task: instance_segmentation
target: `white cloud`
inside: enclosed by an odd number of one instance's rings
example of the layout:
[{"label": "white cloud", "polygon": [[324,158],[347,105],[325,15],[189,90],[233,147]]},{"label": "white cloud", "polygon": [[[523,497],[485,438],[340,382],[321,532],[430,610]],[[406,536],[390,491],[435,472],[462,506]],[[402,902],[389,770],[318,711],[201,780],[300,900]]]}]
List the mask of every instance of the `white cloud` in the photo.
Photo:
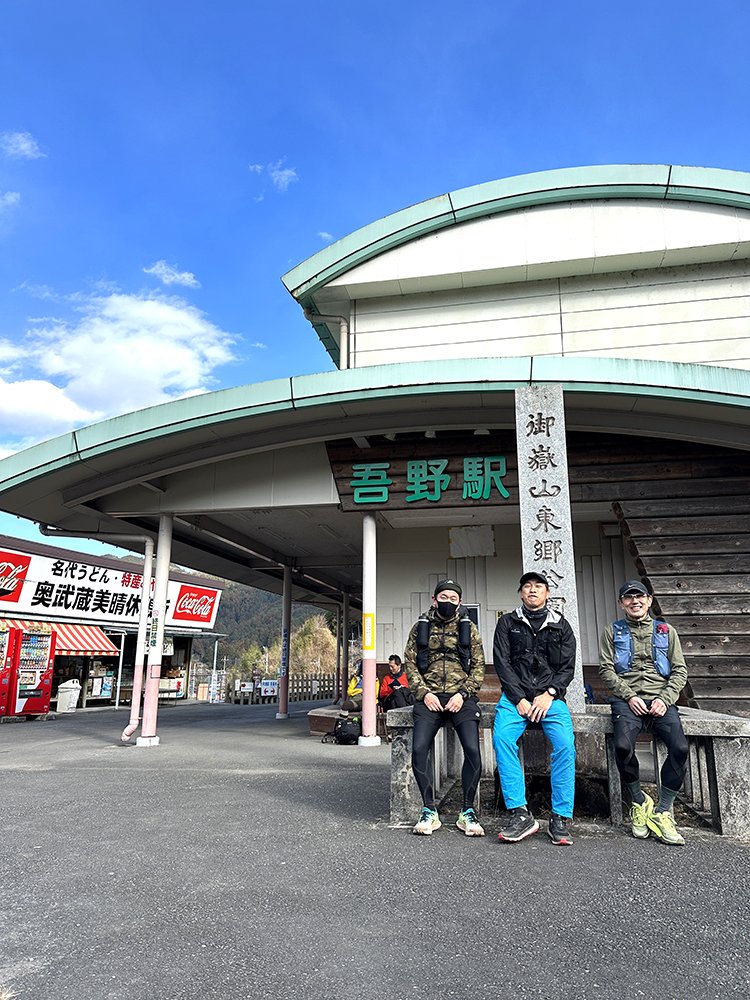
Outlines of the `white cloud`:
[{"label": "white cloud", "polygon": [[30,296],[36,299],[45,300],[60,301],[61,297],[49,285],[35,283],[24,280],[14,291],[21,290],[25,291]]},{"label": "white cloud", "polygon": [[28,331],[21,345],[0,341],[0,363],[8,362],[0,373],[0,450],[11,451],[70,429],[122,413],[211,390],[215,368],[232,360],[232,337],[211,323],[203,313],[182,299],[155,294],[139,296],[116,293],[80,299],[72,319],[46,318]]},{"label": "white cloud", "polygon": [[0,378],[0,432],[5,436],[23,435],[23,439],[33,439],[36,434],[46,435],[63,432],[73,426],[79,426],[97,419],[99,412],[80,406],[68,396],[64,390],[47,381],[35,379],[25,379],[10,381]]},{"label": "white cloud", "polygon": [[321,240],[325,242],[329,242],[333,240],[333,235],[325,231],[319,231],[318,236]]},{"label": "white cloud", "polygon": [[0,149],[8,158],[25,159],[37,159],[47,156],[40,149],[36,139],[29,132],[2,132],[0,136]]},{"label": "white cloud", "polygon": [[249,345],[250,348],[260,349],[264,349],[263,350],[267,349],[267,345],[261,342],[254,342]]},{"label": "white cloud", "polygon": [[[249,169],[252,173],[259,174],[265,174],[269,177],[274,188],[281,193],[285,193],[291,184],[299,179],[296,169],[292,168],[284,167],[285,157],[275,162],[264,166],[256,163],[249,165]],[[254,201],[258,202],[263,200],[263,194],[254,198]]]},{"label": "white cloud", "polygon": [[193,288],[200,288],[200,283],[193,273],[185,271],[181,272],[175,267],[169,264],[164,260],[159,260],[150,266],[143,268],[144,273],[152,275],[156,277],[166,285],[180,285]]},{"label": "white cloud", "polygon": [[274,186],[280,192],[286,192],[291,183],[298,180],[298,176],[295,169],[283,167],[284,160],[282,159],[273,164],[268,165],[268,172]]},{"label": "white cloud", "polygon": [[20,200],[20,193],[16,192],[6,192],[4,193],[0,193],[0,214],[18,204]]}]

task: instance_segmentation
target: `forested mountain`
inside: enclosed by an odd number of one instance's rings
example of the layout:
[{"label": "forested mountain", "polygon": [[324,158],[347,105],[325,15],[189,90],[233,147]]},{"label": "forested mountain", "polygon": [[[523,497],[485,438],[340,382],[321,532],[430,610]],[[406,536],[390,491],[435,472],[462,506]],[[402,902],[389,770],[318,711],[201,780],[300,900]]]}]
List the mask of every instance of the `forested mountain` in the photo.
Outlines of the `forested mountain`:
[{"label": "forested mountain", "polygon": [[[281,637],[282,601],[281,596],[232,582],[226,582],[221,598],[215,628],[216,633],[225,633],[226,637],[219,639],[221,656],[233,661],[253,646],[269,647]],[[213,655],[214,637],[195,638],[193,645],[193,656],[209,662]],[[309,618],[320,613],[319,609],[309,605],[292,604],[292,630],[296,628]]]}]

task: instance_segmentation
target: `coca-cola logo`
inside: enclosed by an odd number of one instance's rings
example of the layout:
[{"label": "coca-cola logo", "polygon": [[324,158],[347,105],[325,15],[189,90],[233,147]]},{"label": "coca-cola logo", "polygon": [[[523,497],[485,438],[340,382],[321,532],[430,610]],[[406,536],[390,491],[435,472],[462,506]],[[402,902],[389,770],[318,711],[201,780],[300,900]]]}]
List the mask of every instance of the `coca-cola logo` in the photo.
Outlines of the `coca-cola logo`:
[{"label": "coca-cola logo", "polygon": [[218,594],[217,591],[185,585],[181,585],[179,594],[177,599],[172,617],[176,620],[189,621],[203,623],[210,623]]},{"label": "coca-cola logo", "polygon": [[15,553],[0,551],[0,601],[10,603],[17,603],[20,597],[22,588],[30,565],[31,557]]}]

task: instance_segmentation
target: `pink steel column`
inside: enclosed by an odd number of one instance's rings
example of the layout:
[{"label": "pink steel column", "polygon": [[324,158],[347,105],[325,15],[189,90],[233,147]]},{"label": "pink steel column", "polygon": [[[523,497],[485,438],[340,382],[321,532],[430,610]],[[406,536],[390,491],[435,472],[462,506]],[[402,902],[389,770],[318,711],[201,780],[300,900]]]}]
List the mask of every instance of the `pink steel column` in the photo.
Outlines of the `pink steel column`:
[{"label": "pink steel column", "polygon": [[279,703],[279,709],[276,715],[276,719],[285,719],[289,718],[288,705],[289,673],[290,659],[291,608],[292,602],[292,566],[284,565],[283,570],[282,637],[281,658],[278,695]]},{"label": "pink steel column", "polygon": [[363,520],[363,570],[362,593],[363,597],[362,620],[363,688],[362,734],[358,741],[359,745],[366,746],[380,745],[381,740],[376,734],[376,685],[377,671],[376,648],[376,561],[377,549],[376,520],[374,514],[365,514]]},{"label": "pink steel column", "polygon": [[156,733],[159,687],[163,654],[164,626],[166,611],[172,536],[173,519],[171,515],[161,515],[159,523],[153,608],[148,648],[149,652],[143,711],[142,734],[136,741],[138,746],[158,746],[160,741]]},{"label": "pink steel column", "polygon": [[153,565],[154,542],[148,537],[145,542],[141,595],[141,603],[136,645],[133,686],[131,698],[131,707],[129,724],[125,728],[121,735],[121,740],[126,743],[138,727],[140,720],[141,697],[143,686],[143,676],[146,657],[146,646]]}]

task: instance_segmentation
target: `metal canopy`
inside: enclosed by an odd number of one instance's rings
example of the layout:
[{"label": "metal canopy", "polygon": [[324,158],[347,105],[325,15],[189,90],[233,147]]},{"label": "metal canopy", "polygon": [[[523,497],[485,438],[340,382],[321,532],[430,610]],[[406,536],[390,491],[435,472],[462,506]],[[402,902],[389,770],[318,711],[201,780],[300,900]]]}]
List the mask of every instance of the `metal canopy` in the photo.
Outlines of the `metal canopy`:
[{"label": "metal canopy", "polygon": [[[566,390],[567,425],[570,431],[643,435],[749,449],[750,374],[738,370],[617,359],[517,358],[396,365],[310,376],[223,391],[144,410],[77,431],[0,461],[0,504],[6,511],[63,529],[88,532],[155,533],[161,513],[175,514],[172,560],[192,569],[280,594],[284,565],[292,566],[293,600],[333,607],[347,591],[356,604],[361,590],[361,514],[341,512],[325,449],[325,441],[355,439],[366,447],[368,436],[512,428],[514,387],[532,382],[561,382]],[[435,513],[415,510],[379,516],[384,530],[426,523],[468,523],[460,510]],[[142,542],[135,537],[128,548],[142,552]]]}]

